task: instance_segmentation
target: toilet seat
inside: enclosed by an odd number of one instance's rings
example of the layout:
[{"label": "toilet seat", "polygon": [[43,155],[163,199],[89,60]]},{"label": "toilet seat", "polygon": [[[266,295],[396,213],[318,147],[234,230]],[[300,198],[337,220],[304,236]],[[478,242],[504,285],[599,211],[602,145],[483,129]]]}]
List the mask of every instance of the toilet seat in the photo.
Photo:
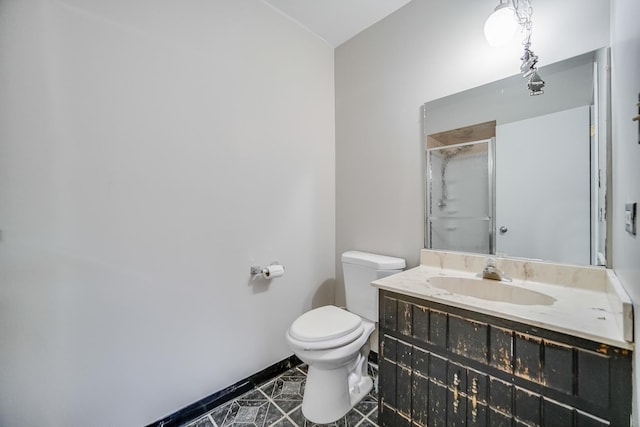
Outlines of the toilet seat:
[{"label": "toilet seat", "polygon": [[362,320],[359,316],[334,306],[330,305],[320,307],[305,313],[296,319],[289,329],[289,338],[296,343],[299,347],[310,350],[320,350],[333,348],[348,344],[362,335],[364,328]]}]

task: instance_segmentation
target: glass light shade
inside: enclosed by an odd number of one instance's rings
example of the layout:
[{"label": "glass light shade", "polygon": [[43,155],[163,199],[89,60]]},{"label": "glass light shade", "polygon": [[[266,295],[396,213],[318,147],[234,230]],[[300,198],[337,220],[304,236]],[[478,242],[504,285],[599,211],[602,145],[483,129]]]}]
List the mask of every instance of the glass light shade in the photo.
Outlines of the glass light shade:
[{"label": "glass light shade", "polygon": [[504,3],[497,6],[493,13],[488,17],[485,23],[484,30],[485,36],[490,45],[496,47],[504,46],[510,42],[514,36],[518,27],[513,8],[508,4]]}]

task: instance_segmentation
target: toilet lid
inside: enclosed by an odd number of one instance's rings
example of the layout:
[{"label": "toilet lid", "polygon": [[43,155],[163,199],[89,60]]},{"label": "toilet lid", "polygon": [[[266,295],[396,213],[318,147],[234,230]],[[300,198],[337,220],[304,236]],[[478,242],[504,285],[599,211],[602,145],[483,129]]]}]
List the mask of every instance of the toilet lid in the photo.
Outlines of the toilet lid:
[{"label": "toilet lid", "polygon": [[317,308],[303,314],[294,321],[289,330],[290,335],[297,340],[311,342],[324,341],[342,337],[354,331],[360,327],[362,321],[360,317],[347,311],[331,305],[321,307]]}]

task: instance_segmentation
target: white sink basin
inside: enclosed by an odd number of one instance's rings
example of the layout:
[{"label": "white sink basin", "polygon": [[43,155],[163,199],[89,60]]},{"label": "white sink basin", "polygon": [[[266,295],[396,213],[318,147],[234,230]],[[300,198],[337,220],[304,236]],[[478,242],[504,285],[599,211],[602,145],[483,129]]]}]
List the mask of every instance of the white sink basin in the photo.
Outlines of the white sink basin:
[{"label": "white sink basin", "polygon": [[454,294],[471,297],[484,300],[502,302],[519,305],[551,305],[557,300],[546,294],[515,286],[500,281],[477,278],[454,277],[448,276],[436,276],[428,279],[427,281],[431,286]]}]

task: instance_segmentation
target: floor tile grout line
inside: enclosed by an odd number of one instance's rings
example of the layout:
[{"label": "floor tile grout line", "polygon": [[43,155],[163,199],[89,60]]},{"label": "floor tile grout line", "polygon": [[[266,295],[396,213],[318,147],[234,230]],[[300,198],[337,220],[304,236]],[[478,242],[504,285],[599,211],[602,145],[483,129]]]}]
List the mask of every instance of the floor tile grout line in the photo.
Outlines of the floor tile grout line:
[{"label": "floor tile grout line", "polygon": [[367,418],[365,417],[364,417],[353,427],[358,427],[362,425]]},{"label": "floor tile grout line", "polygon": [[263,427],[272,427],[276,425],[286,418],[286,415],[277,419],[277,420],[270,424]]},{"label": "floor tile grout line", "polygon": [[[265,395],[269,402],[273,404],[280,412],[284,414],[284,418],[285,417],[294,424],[294,426],[298,427],[298,425],[288,416],[298,409],[301,405],[296,405],[294,408],[287,412],[282,408],[277,403],[272,397],[266,394],[262,388],[259,388],[260,392],[264,395]],[[273,382],[284,377],[286,373],[284,373],[279,376],[275,378],[274,378]],[[306,379],[306,375],[303,371],[302,373],[305,375],[305,379]]]},{"label": "floor tile grout line", "polygon": [[[264,395],[271,404],[275,406],[278,411],[284,415],[276,421],[276,423],[281,421],[286,418],[289,421],[294,425],[292,426],[298,427],[298,426],[290,417],[289,419],[289,414],[296,410],[299,406],[297,406],[293,409],[287,413],[273,400],[271,396],[267,395],[260,387],[260,392]],[[275,378],[274,381],[281,377],[282,375]]]},{"label": "floor tile grout line", "polygon": [[[278,411],[284,416],[283,412],[267,394],[263,391],[261,387],[256,387],[253,389],[248,391],[242,395],[211,410],[207,415],[207,416],[214,426],[215,427],[219,427],[213,418],[212,414],[215,410],[224,406],[229,406],[235,403],[239,405],[238,401],[244,400],[243,397],[257,390],[265,399],[269,403],[275,406]],[[223,420],[223,426],[229,413],[228,409]],[[272,381],[270,381],[262,385],[263,386],[268,384]],[[255,399],[248,399],[251,401],[258,401]],[[279,420],[282,418],[280,416]]]},{"label": "floor tile grout line", "polygon": [[378,402],[376,402],[376,406],[370,411],[367,413],[363,415],[368,418],[369,416],[378,410]]},{"label": "floor tile grout line", "polygon": [[211,415],[211,413],[210,411],[207,415],[207,419],[208,417],[210,422],[211,420],[211,424],[213,424],[213,427],[219,427],[218,425]]},{"label": "floor tile grout line", "polygon": [[301,408],[302,404],[296,406],[286,414],[288,416],[292,414],[294,412],[299,408]]},{"label": "floor tile grout line", "polygon": [[296,422],[287,415],[285,415],[285,419],[286,417],[288,421],[291,422],[294,427],[300,427]]},{"label": "floor tile grout line", "polygon": [[363,423],[365,419],[369,424],[370,424],[374,426],[378,426],[377,422],[374,423],[372,420],[367,417],[366,416],[363,420]]}]

